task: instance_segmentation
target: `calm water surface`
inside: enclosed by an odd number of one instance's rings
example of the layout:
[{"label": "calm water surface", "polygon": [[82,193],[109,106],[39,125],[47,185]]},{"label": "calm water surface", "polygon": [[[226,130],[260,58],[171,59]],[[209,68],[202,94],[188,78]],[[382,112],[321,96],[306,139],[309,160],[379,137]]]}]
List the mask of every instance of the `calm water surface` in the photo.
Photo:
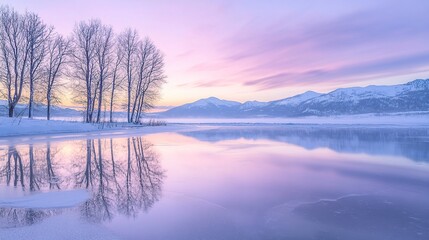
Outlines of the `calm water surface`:
[{"label": "calm water surface", "polygon": [[89,189],[91,198],[78,206],[70,208],[0,208],[0,239],[18,239],[36,232],[49,235],[49,223],[73,231],[92,231],[80,226],[96,226],[97,231],[107,232],[109,237],[120,239],[358,239],[429,239],[429,129],[383,128],[294,126],[224,127],[174,133],[160,133],[141,136],[91,138],[55,139],[19,142],[5,139],[0,141],[0,196],[9,199],[50,191],[63,191],[71,189]]}]

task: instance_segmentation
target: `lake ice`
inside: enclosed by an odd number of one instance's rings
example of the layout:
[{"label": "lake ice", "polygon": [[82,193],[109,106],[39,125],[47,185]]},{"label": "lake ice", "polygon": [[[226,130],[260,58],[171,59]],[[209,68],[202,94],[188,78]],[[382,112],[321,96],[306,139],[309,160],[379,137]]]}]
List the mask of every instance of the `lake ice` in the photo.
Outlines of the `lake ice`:
[{"label": "lake ice", "polygon": [[[35,141],[0,141],[0,239],[217,239],[428,239],[429,232],[429,130],[425,128],[410,128],[334,126],[266,126],[219,126],[211,128],[183,129],[179,132],[168,132],[129,136],[104,134],[101,138],[80,136],[71,138],[61,137]],[[47,195],[50,200],[43,201]]]}]

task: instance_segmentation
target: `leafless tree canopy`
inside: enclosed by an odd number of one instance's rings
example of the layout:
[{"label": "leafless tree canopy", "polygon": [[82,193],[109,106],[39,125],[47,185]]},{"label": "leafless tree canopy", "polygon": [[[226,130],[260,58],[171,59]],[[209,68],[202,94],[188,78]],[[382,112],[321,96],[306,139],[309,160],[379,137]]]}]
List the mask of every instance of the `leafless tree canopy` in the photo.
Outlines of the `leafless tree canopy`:
[{"label": "leafless tree canopy", "polygon": [[51,119],[51,106],[60,101],[59,94],[64,87],[73,89],[75,103],[84,106],[84,122],[114,121],[113,114],[116,109],[125,109],[127,113],[127,121],[131,123],[139,123],[145,111],[153,106],[158,97],[159,91],[165,80],[163,54],[148,37],[141,38],[136,30],[127,29],[116,35],[111,26],[105,25],[100,20],[90,20],[77,23],[70,37],[65,37],[55,32],[53,27],[46,24],[37,14],[28,12],[22,14],[4,5],[0,10],[0,98],[7,100],[8,117],[17,116],[15,109],[18,103],[28,102],[28,118],[33,117],[34,103],[46,103],[47,119]]},{"label": "leafless tree canopy", "polygon": [[66,39],[60,35],[56,35],[50,39],[47,48],[47,62],[44,68],[45,77],[44,82],[46,96],[47,112],[47,119],[50,120],[50,115],[51,105],[53,101],[58,101],[59,99],[55,93],[59,91],[58,87],[62,85],[57,82],[59,77],[63,76],[65,66],[69,57],[70,53],[70,40]]},{"label": "leafless tree canopy", "polygon": [[45,24],[43,22],[40,17],[33,13],[27,13],[24,17],[25,30],[26,39],[25,39],[28,43],[28,70],[29,92],[29,96],[28,117],[31,118],[32,116],[35,88],[36,83],[43,78],[43,71],[42,64],[45,60],[47,44],[53,28],[49,27]]},{"label": "leafless tree canopy", "polygon": [[22,95],[24,86],[24,82],[28,73],[29,43],[27,39],[25,28],[27,23],[25,16],[19,14],[15,11],[7,7],[2,7],[0,10],[0,22],[1,26],[0,30],[1,52],[1,76],[2,90],[1,88],[2,95],[6,96],[8,104],[8,111],[9,117],[13,116],[15,107],[18,103]]},{"label": "leafless tree canopy", "polygon": [[[109,120],[113,122],[113,108],[115,99],[122,103],[125,97],[128,123],[138,123],[144,111],[152,107],[154,102],[157,98],[160,89],[165,80],[163,55],[148,38],[141,40],[136,30],[127,29],[115,37],[111,27],[103,25],[100,21],[92,20],[88,22],[82,22],[76,26],[73,37],[73,65],[74,79],[78,80],[76,86],[77,95],[86,107],[85,122],[100,122],[104,104],[108,104],[110,108],[104,107],[104,111],[109,111]],[[123,98],[117,99],[117,90],[126,92]]]}]

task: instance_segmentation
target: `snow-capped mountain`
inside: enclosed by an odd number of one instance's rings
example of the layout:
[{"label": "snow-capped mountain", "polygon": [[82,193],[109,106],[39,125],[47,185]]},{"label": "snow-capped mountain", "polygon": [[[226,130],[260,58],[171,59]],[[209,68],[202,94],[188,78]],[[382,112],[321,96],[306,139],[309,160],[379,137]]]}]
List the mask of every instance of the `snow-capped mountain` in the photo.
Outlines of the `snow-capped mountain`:
[{"label": "snow-capped mountain", "polygon": [[199,100],[195,102],[176,107],[158,115],[165,117],[260,117],[264,116],[271,117],[287,117],[313,115],[323,116],[330,115],[356,114],[371,113],[385,113],[419,111],[429,111],[429,79],[424,80],[420,79],[404,84],[385,86],[376,86],[341,88],[325,94],[310,91],[287,98],[269,102],[248,101],[242,104],[238,102],[223,100],[213,97]]},{"label": "snow-capped mountain", "polygon": [[247,101],[240,105],[240,109],[244,111],[253,109],[267,106],[270,103],[265,102],[253,101]]},{"label": "snow-capped mountain", "polygon": [[338,89],[331,92],[301,103],[298,111],[303,115],[329,115],[348,114],[397,112],[418,111],[429,111],[429,79],[426,80],[417,80],[404,84],[389,86],[376,86],[358,87]]},{"label": "snow-capped mountain", "polygon": [[237,111],[242,104],[238,102],[232,101],[222,100],[215,97],[208,97],[210,98],[201,99],[192,103],[185,104],[181,106],[173,108],[165,112],[161,113],[162,116],[173,117],[225,117],[233,116]]},{"label": "snow-capped mountain", "polygon": [[296,106],[305,101],[312,99],[321,95],[323,94],[312,91],[308,91],[306,92],[301,94],[295,95],[295,96],[271,102],[272,105],[283,106]]},{"label": "snow-capped mountain", "polygon": [[215,97],[209,97],[211,98],[201,99],[192,103],[183,105],[183,107],[187,107],[189,109],[194,108],[198,108],[217,107],[221,107],[219,108],[226,107],[235,107],[241,105],[239,102],[223,100],[219,99]]}]

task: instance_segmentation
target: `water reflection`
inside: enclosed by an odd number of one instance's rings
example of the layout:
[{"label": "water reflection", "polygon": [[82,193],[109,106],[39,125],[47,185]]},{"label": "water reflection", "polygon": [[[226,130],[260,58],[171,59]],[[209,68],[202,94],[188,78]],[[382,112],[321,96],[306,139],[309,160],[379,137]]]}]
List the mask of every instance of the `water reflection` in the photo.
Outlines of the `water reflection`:
[{"label": "water reflection", "polygon": [[[17,239],[14,228],[1,228],[34,224],[50,217],[47,221],[31,226],[36,228],[59,217],[68,216],[64,212],[68,211],[97,224],[84,224],[101,226],[125,239],[340,239],[355,240],[364,239],[423,240],[429,237],[429,196],[428,131],[424,129],[358,128],[298,126],[262,127],[226,127],[176,133],[166,132],[139,137],[104,139],[62,140],[30,145],[0,146],[0,184],[8,186],[8,194],[29,193],[44,191],[60,191],[70,189],[89,189],[93,197],[77,208],[66,210],[10,209],[0,209],[0,238]],[[156,145],[156,152],[148,140]],[[16,230],[26,229],[31,232],[30,226]],[[70,223],[63,220],[62,226]],[[149,209],[145,214],[139,214]]]},{"label": "water reflection", "polygon": [[[62,143],[51,143],[22,146],[9,146],[4,150],[0,150],[0,183],[10,187],[14,187],[21,190],[21,194],[28,194],[32,192],[53,190],[76,189],[87,189],[92,193],[92,197],[82,205],[74,210],[79,212],[81,216],[90,221],[95,222],[110,220],[117,214],[133,217],[142,210],[147,210],[160,198],[164,175],[164,171],[161,167],[158,155],[154,150],[152,144],[141,137],[133,137],[125,139],[91,139]],[[47,217],[58,214],[66,210],[50,209],[36,209],[0,208],[0,220],[8,226],[30,225],[40,221]]]},{"label": "water reflection", "polygon": [[359,127],[340,127],[306,126],[264,127],[225,127],[200,131],[193,131],[181,132],[181,134],[195,138],[201,141],[215,142],[227,140],[234,140],[242,138],[256,140],[264,139],[297,145],[308,149],[325,148],[329,148],[337,152],[360,153],[365,153],[371,155],[379,155],[402,156],[415,161],[420,161],[429,162],[429,130],[425,128]]}]

